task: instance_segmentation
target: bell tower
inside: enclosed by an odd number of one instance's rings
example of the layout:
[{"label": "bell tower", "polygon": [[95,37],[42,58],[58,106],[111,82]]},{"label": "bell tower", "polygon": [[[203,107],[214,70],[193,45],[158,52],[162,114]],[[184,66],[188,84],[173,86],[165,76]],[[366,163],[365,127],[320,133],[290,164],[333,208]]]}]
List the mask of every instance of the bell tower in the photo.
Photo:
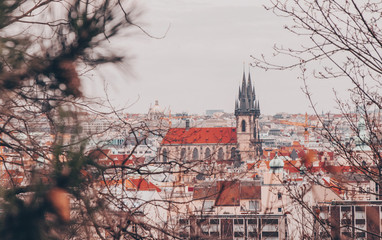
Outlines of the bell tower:
[{"label": "bell tower", "polygon": [[248,79],[246,79],[245,73],[243,70],[243,77],[241,87],[239,85],[239,91],[238,98],[235,103],[235,111],[237,131],[237,149],[239,152],[241,159],[244,161],[252,159],[257,159],[262,153],[262,149],[259,131],[259,126],[258,119],[260,115],[260,111],[259,102],[256,98],[254,85],[252,85],[251,76],[248,72]]}]

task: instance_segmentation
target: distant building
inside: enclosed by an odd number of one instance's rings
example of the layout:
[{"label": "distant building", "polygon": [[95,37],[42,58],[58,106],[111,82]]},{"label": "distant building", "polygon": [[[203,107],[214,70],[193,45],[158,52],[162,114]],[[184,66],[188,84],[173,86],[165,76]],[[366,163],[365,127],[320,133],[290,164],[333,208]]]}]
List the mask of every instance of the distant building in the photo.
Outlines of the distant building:
[{"label": "distant building", "polygon": [[211,116],[215,113],[223,112],[225,111],[218,109],[220,110],[206,110],[206,114],[207,116]]},{"label": "distant building", "polygon": [[331,201],[333,202],[320,203],[316,210],[317,215],[315,220],[316,226],[316,235],[317,239],[379,239],[382,232],[381,224],[382,222],[382,201]]},{"label": "distant building", "polygon": [[190,239],[203,239],[207,238],[212,239],[287,239],[285,216],[283,213],[268,213],[266,208],[262,208],[262,197],[261,182],[252,180],[246,181],[238,181],[228,181],[206,182],[194,187],[193,202],[194,208],[192,214],[183,219],[179,220],[181,236]]},{"label": "distant building", "polygon": [[147,116],[149,120],[158,120],[162,119],[165,115],[164,110],[163,108],[159,106],[158,100],[156,100],[155,103],[155,105],[151,107],[150,108]]}]

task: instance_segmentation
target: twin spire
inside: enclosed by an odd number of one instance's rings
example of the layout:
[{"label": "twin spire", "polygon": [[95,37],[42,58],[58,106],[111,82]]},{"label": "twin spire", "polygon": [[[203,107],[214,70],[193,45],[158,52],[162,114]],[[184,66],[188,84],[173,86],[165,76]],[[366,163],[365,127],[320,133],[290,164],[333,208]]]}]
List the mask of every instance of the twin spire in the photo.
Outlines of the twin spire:
[{"label": "twin spire", "polygon": [[255,113],[256,115],[260,115],[260,111],[259,102],[260,101],[256,100],[255,88],[252,84],[252,82],[250,72],[248,74],[248,78],[246,81],[245,72],[243,69],[243,76],[242,85],[243,86],[239,87],[239,91],[238,98],[235,103],[235,114],[240,113]]}]

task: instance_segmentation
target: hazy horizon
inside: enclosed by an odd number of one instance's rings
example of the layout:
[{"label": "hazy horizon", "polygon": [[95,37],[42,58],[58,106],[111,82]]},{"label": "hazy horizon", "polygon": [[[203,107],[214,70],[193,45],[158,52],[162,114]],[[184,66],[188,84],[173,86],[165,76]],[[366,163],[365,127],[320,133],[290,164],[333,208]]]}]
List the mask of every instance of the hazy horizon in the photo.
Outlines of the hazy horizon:
[{"label": "hazy horizon", "polygon": [[[272,48],[274,44],[279,44],[296,46],[304,43],[304,39],[290,34],[284,29],[285,19],[277,17],[263,8],[265,0],[257,1],[244,0],[234,1],[228,0],[190,1],[166,0],[160,1],[146,0],[138,3],[136,8],[143,12],[137,19],[137,23],[153,36],[162,38],[152,38],[137,29],[133,29],[127,37],[110,43],[124,51],[129,59],[127,68],[121,71],[112,68],[102,71],[103,77],[108,87],[108,94],[111,102],[119,107],[127,106],[130,113],[147,113],[150,106],[157,100],[161,106],[175,113],[184,112],[202,114],[209,109],[221,109],[229,113],[234,111],[234,104],[242,80],[243,62],[247,76],[251,55],[272,56]],[[301,89],[303,84],[298,71],[266,71],[256,68],[251,68],[251,76],[255,86],[257,98],[260,102],[260,107],[263,114],[270,115],[281,112],[296,113],[313,113],[306,98]],[[332,88],[343,89],[347,82],[336,80],[309,80],[309,86],[313,91],[313,100],[319,103],[318,111],[335,112]],[[85,92],[91,96],[103,95],[102,90],[85,78]],[[340,96],[347,92],[339,90]]]}]

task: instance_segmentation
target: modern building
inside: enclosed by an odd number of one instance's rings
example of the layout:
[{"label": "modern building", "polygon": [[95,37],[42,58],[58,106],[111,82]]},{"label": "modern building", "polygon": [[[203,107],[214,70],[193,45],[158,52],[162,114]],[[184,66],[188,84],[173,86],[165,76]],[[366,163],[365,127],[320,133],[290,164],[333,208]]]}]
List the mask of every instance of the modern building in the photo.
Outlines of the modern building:
[{"label": "modern building", "polygon": [[316,239],[379,239],[382,234],[382,230],[381,226],[382,220],[382,201],[334,201],[330,202],[326,202],[320,203],[316,210],[317,215],[315,219],[316,229]]}]

